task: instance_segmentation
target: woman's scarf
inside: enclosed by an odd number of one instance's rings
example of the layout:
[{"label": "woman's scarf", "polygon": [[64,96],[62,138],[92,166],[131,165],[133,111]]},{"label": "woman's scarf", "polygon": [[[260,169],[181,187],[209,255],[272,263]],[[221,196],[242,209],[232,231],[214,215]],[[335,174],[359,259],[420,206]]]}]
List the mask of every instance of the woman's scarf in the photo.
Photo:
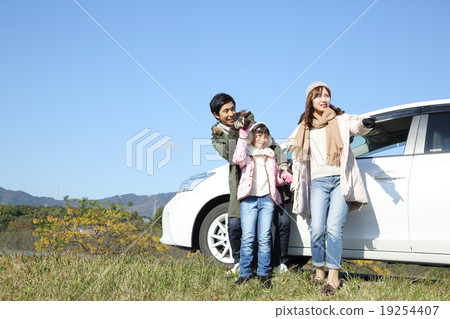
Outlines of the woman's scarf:
[{"label": "woman's scarf", "polygon": [[[326,137],[327,165],[334,166],[340,166],[340,160],[343,148],[342,141],[340,135],[335,112],[331,107],[327,107],[321,116],[314,112],[313,117],[312,126],[317,129],[326,127]],[[295,139],[290,141],[291,147],[289,148],[294,150],[293,157],[303,162],[309,161],[308,160],[310,145],[310,129],[305,124],[304,120],[300,124]]]}]

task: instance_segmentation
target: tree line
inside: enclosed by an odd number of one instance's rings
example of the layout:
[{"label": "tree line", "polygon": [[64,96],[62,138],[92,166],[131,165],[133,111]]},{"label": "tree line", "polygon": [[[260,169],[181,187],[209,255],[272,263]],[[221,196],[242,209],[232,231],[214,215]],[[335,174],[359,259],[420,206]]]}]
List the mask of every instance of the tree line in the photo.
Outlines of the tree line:
[{"label": "tree line", "polygon": [[20,205],[0,205],[0,231],[13,230],[18,231],[24,229],[34,229],[33,222],[33,218],[42,218],[51,215],[55,215],[64,214],[67,208],[58,206],[52,207]]}]

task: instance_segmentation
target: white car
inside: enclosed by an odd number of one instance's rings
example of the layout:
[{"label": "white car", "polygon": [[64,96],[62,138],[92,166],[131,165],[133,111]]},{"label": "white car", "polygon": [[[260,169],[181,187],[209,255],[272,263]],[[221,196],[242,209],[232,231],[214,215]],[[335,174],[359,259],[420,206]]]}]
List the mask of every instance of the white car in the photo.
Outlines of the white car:
[{"label": "white car", "polygon": [[[425,264],[450,265],[450,209],[449,205],[450,191],[450,99],[397,106],[365,114],[374,118],[377,125],[368,135],[352,137],[352,148],[355,155],[368,192],[369,202],[361,211],[349,213],[344,229],[343,258],[352,259],[365,259]],[[232,264],[233,260],[227,234],[227,213],[229,196],[228,179],[228,163],[209,172],[193,176],[183,183],[179,192],[164,208],[162,243],[196,249],[209,256],[213,256],[219,263]],[[297,257],[298,263],[307,262],[311,255],[309,221],[296,214],[289,213],[292,219],[288,255]]]}]

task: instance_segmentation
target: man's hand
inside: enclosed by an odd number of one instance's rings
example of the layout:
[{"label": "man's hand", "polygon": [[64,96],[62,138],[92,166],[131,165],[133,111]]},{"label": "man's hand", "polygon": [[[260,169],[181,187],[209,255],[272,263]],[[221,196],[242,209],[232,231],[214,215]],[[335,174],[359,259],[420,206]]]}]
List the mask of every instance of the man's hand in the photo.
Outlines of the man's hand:
[{"label": "man's hand", "polygon": [[237,131],[244,127],[244,118],[241,118],[241,117],[237,119],[230,127],[231,130],[235,130]]},{"label": "man's hand", "polygon": [[242,129],[240,128],[247,129],[250,125],[250,121],[248,118],[248,116],[252,114],[250,111],[241,116],[231,125],[230,129],[237,130]]},{"label": "man's hand", "polygon": [[249,111],[250,112],[245,113],[243,117],[244,118],[243,127],[245,129],[247,129],[250,125],[251,123],[249,119],[247,118],[253,113]]}]

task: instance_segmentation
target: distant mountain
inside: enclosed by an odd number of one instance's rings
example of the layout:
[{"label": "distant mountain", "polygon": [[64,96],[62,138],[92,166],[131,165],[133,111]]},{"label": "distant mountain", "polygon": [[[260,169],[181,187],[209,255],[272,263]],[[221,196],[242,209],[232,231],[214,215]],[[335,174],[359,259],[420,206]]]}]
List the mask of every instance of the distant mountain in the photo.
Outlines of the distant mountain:
[{"label": "distant mountain", "polygon": [[161,206],[165,206],[176,194],[176,192],[169,193],[162,193],[148,196],[146,195],[127,194],[123,195],[118,195],[110,197],[95,201],[107,203],[117,203],[121,202],[125,204],[129,202],[133,202],[134,208],[140,215],[144,216],[148,216],[152,218],[157,209]]},{"label": "distant mountain", "polygon": [[36,197],[22,191],[15,191],[7,190],[1,187],[0,188],[0,204],[7,205],[19,205],[42,206],[63,206],[63,201],[54,199],[49,197]]},{"label": "distant mountain", "polygon": [[[104,203],[117,203],[121,202],[125,204],[129,202],[133,202],[134,208],[138,213],[139,215],[153,217],[154,214],[160,206],[164,206],[175,196],[176,192],[169,193],[162,193],[148,196],[146,195],[140,195],[132,194],[118,195],[102,199],[93,200]],[[36,197],[22,191],[15,191],[7,190],[1,187],[0,188],[0,204],[5,205],[18,205],[41,206],[63,206],[63,200],[56,200],[50,197]]]}]

